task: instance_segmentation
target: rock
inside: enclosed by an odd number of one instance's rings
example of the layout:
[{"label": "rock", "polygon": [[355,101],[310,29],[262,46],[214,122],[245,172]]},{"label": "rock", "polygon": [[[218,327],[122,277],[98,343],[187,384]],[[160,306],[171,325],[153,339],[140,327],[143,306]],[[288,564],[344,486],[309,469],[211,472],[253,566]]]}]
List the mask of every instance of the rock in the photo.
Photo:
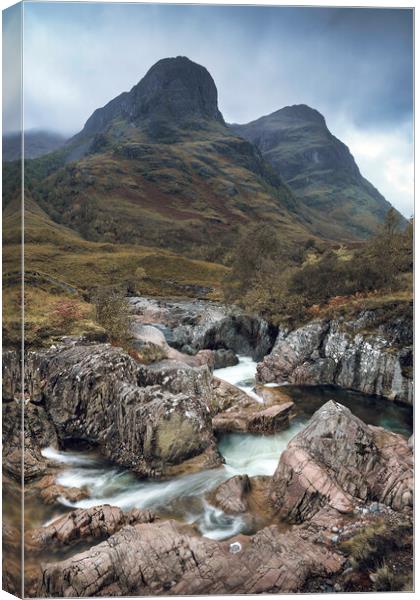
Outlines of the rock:
[{"label": "rock", "polygon": [[229,514],[245,513],[248,509],[248,504],[246,498],[247,494],[250,492],[251,486],[249,478],[247,475],[239,475],[233,477],[219,485],[211,495],[213,502],[225,512]]},{"label": "rock", "polygon": [[295,436],[282,454],[272,481],[271,496],[281,518],[296,522],[308,520],[322,507],[327,505],[342,513],[352,514],[361,500],[375,499],[397,510],[412,507],[413,472],[412,467],[412,455],[404,438],[384,430],[366,425],[343,406],[330,400],[314,414],[305,429]]},{"label": "rock", "polygon": [[249,404],[251,400],[249,395],[235,386],[223,380],[213,377],[212,382],[213,391],[212,414],[216,414],[225,411],[235,405],[238,406],[245,406]]},{"label": "rock", "polygon": [[153,139],[158,139],[169,129],[172,137],[179,133],[179,128],[185,127],[202,129],[207,121],[213,121],[220,126],[225,123],[217,105],[217,90],[211,75],[204,67],[193,62],[186,57],[179,56],[160,60],[152,66],[138,84],[133,87],[130,92],[120,95],[103,107],[95,110],[86,123],[81,133],[74,140],[103,133],[115,118],[126,120],[134,126],[145,128],[152,135]]},{"label": "rock", "polygon": [[70,502],[74,503],[86,498],[89,497],[89,493],[87,489],[75,487],[67,487],[56,483],[56,475],[46,475],[31,485],[30,490],[35,490],[44,503],[48,505],[56,503],[59,498],[64,498]]},{"label": "rock", "polygon": [[216,369],[223,368],[236,365],[239,363],[239,359],[233,350],[218,349],[214,351],[214,368]]},{"label": "rock", "polygon": [[[24,434],[23,461],[25,482],[47,473],[48,463],[41,453],[41,449],[46,446],[57,445],[57,438],[55,430],[44,409],[29,402],[24,405]],[[19,401],[3,402],[2,410],[3,414],[3,465],[6,472],[20,481],[22,465],[22,406]]]},{"label": "rock", "polygon": [[381,309],[362,312],[351,320],[315,320],[291,332],[281,328],[271,353],[257,366],[257,381],[264,383],[269,382],[303,384],[335,384],[345,388],[357,390],[367,394],[374,394],[409,404],[413,403],[412,368],[412,323],[397,317],[389,324],[389,319],[385,319],[385,324],[375,324],[381,321]]},{"label": "rock", "polygon": [[162,348],[162,349],[166,350],[168,347],[165,337],[162,331],[157,328],[150,325],[145,325],[138,321],[134,320],[131,330],[134,340],[144,343],[151,343]]},{"label": "rock", "polygon": [[274,405],[254,413],[248,417],[247,430],[254,433],[273,433],[288,428],[294,405],[293,401],[292,402],[279,405]]},{"label": "rock", "polygon": [[345,559],[336,553],[315,543],[313,538],[308,532],[291,531],[283,535],[276,526],[267,527],[247,540],[242,535],[240,552],[232,553],[229,548],[237,542],[217,542],[197,535],[192,527],[183,525],[174,521],[166,521],[125,527],[105,541],[84,552],[57,563],[43,565],[38,595],[45,597],[91,596],[158,595],[164,594],[177,595],[255,593],[283,593],[300,591],[309,576],[330,576],[341,569]]},{"label": "rock", "polygon": [[200,366],[204,365],[208,366],[212,372],[215,367],[215,352],[211,350],[200,350],[195,356],[189,357],[191,364],[195,364],[195,366]]},{"label": "rock", "polygon": [[3,350],[2,355],[2,397],[3,401],[19,400],[21,397],[21,382],[22,378],[21,369],[21,353],[14,350]]},{"label": "rock", "polygon": [[139,365],[121,349],[105,344],[87,346],[78,345],[28,353],[26,364],[27,387],[33,402],[39,402],[47,413],[62,444],[74,438],[97,445],[103,455],[143,476],[159,475],[169,469],[203,453],[213,453],[214,463],[220,460],[212,430],[209,406],[213,396],[210,373],[207,367],[194,368],[172,361],[163,361],[149,365]]},{"label": "rock", "polygon": [[174,394],[188,394],[194,397],[200,397],[209,407],[213,399],[212,376],[206,364],[199,367],[192,367],[181,362],[169,360],[164,360],[148,365],[139,365],[138,370],[138,379],[140,386],[145,387],[158,385],[164,390]]},{"label": "rock", "polygon": [[269,494],[271,477],[265,476],[249,477],[245,475],[233,477],[219,485],[217,488],[208,494],[208,502],[222,510],[227,514],[234,515],[240,515],[243,523],[246,524],[248,534],[260,530],[268,524],[273,522],[275,515],[270,500]]},{"label": "rock", "polygon": [[77,543],[81,540],[90,541],[101,539],[111,536],[127,524],[144,523],[154,522],[157,517],[152,511],[142,511],[135,509],[125,515],[120,508],[107,505],[103,505],[85,509],[77,509],[57,519],[47,526],[25,531],[25,548],[31,551],[39,551],[56,546],[66,546]]},{"label": "rock", "polygon": [[271,406],[267,408],[251,400],[247,405],[235,405],[224,412],[219,413],[214,416],[212,421],[214,430],[219,433],[240,432],[267,433],[272,433],[286,429],[289,425],[294,403],[290,402],[284,404]]},{"label": "rock", "polygon": [[[185,353],[194,354],[203,349],[220,350],[229,350],[235,354],[251,355],[256,360],[262,359],[272,348],[278,330],[260,318],[244,314],[240,309],[202,300],[179,300],[169,301],[143,297],[130,299],[130,303],[138,321],[148,325],[152,324],[163,332],[168,343],[172,347]],[[227,361],[233,365],[233,355],[229,353],[216,359],[217,364],[228,366]]]}]

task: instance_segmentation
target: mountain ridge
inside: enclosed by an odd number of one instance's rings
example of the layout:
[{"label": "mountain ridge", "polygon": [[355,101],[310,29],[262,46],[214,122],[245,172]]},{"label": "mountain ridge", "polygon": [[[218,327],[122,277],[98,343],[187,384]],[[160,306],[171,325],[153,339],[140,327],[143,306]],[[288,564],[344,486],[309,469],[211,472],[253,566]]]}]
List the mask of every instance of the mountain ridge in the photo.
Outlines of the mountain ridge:
[{"label": "mountain ridge", "polygon": [[[387,212],[392,206],[368,180],[363,177],[355,160],[347,146],[329,131],[324,116],[315,109],[303,104],[285,107],[246,124],[231,124],[232,130],[252,143],[261,151],[262,155],[272,166],[277,174],[282,177],[308,209],[312,209],[320,218],[327,213],[331,224],[335,223],[338,233],[355,237],[366,238],[373,234],[384,219]],[[322,229],[317,233],[326,235]],[[401,221],[406,222],[402,216]]]}]

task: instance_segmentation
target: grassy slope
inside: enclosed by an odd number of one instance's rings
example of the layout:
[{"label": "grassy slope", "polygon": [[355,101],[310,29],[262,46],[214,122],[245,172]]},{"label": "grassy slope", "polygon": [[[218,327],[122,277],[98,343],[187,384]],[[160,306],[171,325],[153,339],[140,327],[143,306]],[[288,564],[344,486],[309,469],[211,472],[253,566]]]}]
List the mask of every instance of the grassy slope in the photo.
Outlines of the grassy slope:
[{"label": "grassy slope", "polygon": [[[96,286],[123,285],[134,281],[138,290],[144,294],[177,296],[200,295],[215,299],[220,297],[220,283],[227,269],[221,265],[186,258],[166,250],[137,245],[100,243],[84,240],[76,232],[55,223],[36,204],[31,198],[27,197],[25,215],[25,314],[27,343],[34,343],[60,332],[60,327],[51,325],[52,315],[59,302],[68,299],[76,299],[84,316],[62,333],[78,333],[97,330],[92,307],[84,299]],[[20,335],[20,227],[19,202],[16,198],[5,207],[3,223],[3,322],[5,342],[17,343]],[[136,282],[135,273],[138,266],[146,270],[146,278]]]},{"label": "grassy slope", "polygon": [[220,261],[232,245],[241,229],[257,219],[272,222],[278,225],[285,243],[294,244],[309,237],[304,217],[300,216],[294,197],[255,152],[248,143],[223,130],[205,131],[202,139],[195,134],[189,139],[167,144],[146,142],[138,130],[127,132],[122,143],[117,143],[114,137],[108,138],[88,156],[59,168],[51,173],[37,175],[32,191],[37,201],[53,220],[78,231],[83,237],[92,241],[135,244],[165,248],[190,257],[202,257]]}]

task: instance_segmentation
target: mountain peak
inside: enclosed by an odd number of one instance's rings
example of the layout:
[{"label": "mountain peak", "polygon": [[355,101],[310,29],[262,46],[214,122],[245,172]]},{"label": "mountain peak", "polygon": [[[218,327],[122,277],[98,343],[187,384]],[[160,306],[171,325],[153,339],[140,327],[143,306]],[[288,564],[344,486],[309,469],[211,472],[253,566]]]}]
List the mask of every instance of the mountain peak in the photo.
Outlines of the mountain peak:
[{"label": "mountain peak", "polygon": [[298,104],[296,105],[287,106],[273,113],[273,116],[284,117],[288,117],[294,120],[298,119],[303,121],[315,123],[326,126],[325,118],[320,112],[313,108],[305,104]]},{"label": "mountain peak", "polygon": [[132,88],[130,92],[126,92],[115,98],[105,106],[95,111],[86,123],[82,135],[92,135],[105,132],[116,118],[124,120],[132,126],[154,130],[156,123],[163,124],[171,128],[186,122],[190,127],[197,123],[205,121],[215,121],[224,124],[223,118],[218,108],[217,95],[217,89],[213,79],[207,69],[183,56],[171,58],[164,58],[155,63],[137,85]]}]

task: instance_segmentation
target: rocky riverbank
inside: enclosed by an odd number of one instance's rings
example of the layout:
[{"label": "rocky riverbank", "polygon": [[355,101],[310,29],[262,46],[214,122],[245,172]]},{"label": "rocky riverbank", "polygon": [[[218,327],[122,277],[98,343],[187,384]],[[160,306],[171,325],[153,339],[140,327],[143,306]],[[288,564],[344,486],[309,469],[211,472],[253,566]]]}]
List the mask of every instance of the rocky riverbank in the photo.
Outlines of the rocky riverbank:
[{"label": "rocky riverbank", "polygon": [[[24,391],[21,386],[18,352],[3,353],[3,438],[5,478],[21,480],[20,423],[23,391],[25,423],[24,473],[28,498],[49,507],[88,500],[87,508],[75,508],[44,526],[26,530],[28,596],[67,596],[232,593],[283,593],[287,592],[376,589],[375,574],[380,565],[372,550],[364,563],[352,555],[359,536],[371,536],[404,563],[404,580],[393,584],[395,590],[409,584],[412,557],[411,536],[413,497],[413,467],[412,440],[377,426],[368,425],[333,399],[316,412],[307,424],[295,428],[296,405],[279,387],[258,396],[246,386],[238,387],[213,375],[213,369],[235,364],[242,343],[248,350],[254,345],[254,357],[263,359],[257,367],[260,380],[317,382],[324,364],[337,360],[336,373],[357,372],[347,385],[356,388],[355,381],[369,381],[367,367],[382,371],[372,391],[384,390],[389,368],[408,354],[409,331],[400,325],[372,329],[372,317],[365,314],[355,323],[316,321],[294,332],[281,331],[269,355],[274,340],[269,325],[207,303],[146,303],[137,306],[134,333],[138,350],[151,344],[161,351],[154,363],[139,362],[137,350],[129,353],[108,343],[93,343],[81,338],[67,338],[48,349],[29,351],[25,357]],[[92,504],[88,488],[64,485],[59,477],[63,467],[54,457],[71,447],[93,449],[111,465],[128,470],[135,481],[162,481],[193,475],[210,479],[208,473],[219,470],[224,460],[218,446],[218,435],[271,434],[288,430],[298,432],[276,459],[277,467],[273,476],[217,475],[202,501],[223,519],[239,519],[241,529],[231,528],[230,540],[208,539],[201,528],[149,510],[125,509],[102,502]],[[7,539],[20,534],[9,526]],[[394,398],[403,401],[401,390]],[[390,388],[397,389],[395,376]]]},{"label": "rocky riverbank", "polygon": [[[38,553],[52,535],[55,544],[68,546],[81,537],[92,546],[61,561],[45,563],[32,576],[32,593],[48,597],[67,596],[233,593],[280,593],[306,591],[324,583],[323,591],[356,587],[362,578],[360,566],[351,556],[351,542],[367,531],[390,542],[383,529],[388,527],[396,535],[401,534],[399,551],[409,555],[412,501],[412,452],[404,438],[367,426],[339,404],[331,401],[315,414],[306,428],[291,441],[287,450],[281,457],[274,478],[233,478],[214,493],[215,501],[234,513],[259,512],[262,505],[270,507],[272,523],[252,536],[237,536],[225,542],[218,542],[200,536],[194,527],[170,520],[159,520],[151,513],[122,514],[118,509],[107,507],[76,511],[45,528],[27,533],[33,552]],[[291,523],[287,528],[283,525],[285,517]],[[409,571],[405,575],[409,586]]]},{"label": "rocky riverbank", "polygon": [[367,394],[373,394],[407,404],[413,404],[413,382],[412,378],[413,360],[413,333],[411,316],[397,317],[389,321],[383,321],[384,317],[379,310],[362,311],[354,318],[321,319],[313,321],[293,331],[280,328],[274,347],[258,366],[257,378],[260,383],[274,382],[317,385],[322,384],[334,384],[344,388],[358,390]]}]

